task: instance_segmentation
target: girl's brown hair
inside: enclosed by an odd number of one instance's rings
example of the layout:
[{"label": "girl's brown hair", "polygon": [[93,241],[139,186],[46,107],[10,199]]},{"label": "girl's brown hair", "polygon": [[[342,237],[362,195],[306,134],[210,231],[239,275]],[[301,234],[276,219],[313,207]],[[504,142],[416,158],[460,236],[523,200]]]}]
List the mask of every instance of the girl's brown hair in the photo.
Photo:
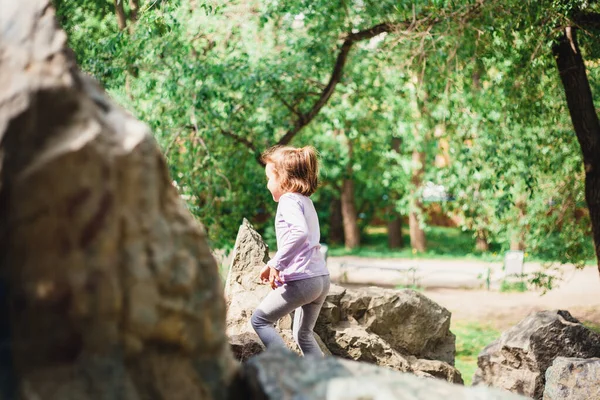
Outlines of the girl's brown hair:
[{"label": "girl's brown hair", "polygon": [[288,146],[274,146],[263,153],[260,160],[265,164],[270,163],[274,163],[274,171],[280,181],[281,189],[285,192],[294,192],[309,196],[315,192],[318,186],[318,163],[317,152],[315,148],[311,146],[306,146],[302,148],[296,148]]}]

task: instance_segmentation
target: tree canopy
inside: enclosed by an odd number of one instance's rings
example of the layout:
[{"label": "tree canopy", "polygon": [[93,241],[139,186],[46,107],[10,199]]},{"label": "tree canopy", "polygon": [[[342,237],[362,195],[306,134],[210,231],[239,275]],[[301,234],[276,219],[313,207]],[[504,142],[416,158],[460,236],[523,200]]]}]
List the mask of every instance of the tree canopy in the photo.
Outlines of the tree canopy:
[{"label": "tree canopy", "polygon": [[270,237],[274,235],[269,218],[275,210],[264,186],[264,172],[259,161],[260,153],[274,144],[314,145],[320,150],[323,169],[321,189],[315,196],[325,240],[333,240],[341,217],[348,228],[343,230],[347,239],[377,221],[408,220],[417,233],[432,222],[432,207],[422,196],[427,182],[442,185],[450,195],[441,211],[483,243],[544,252],[556,260],[582,265],[589,257],[590,232],[600,232],[600,192],[587,165],[595,165],[583,143],[596,143],[599,132],[579,133],[573,123],[573,106],[560,62],[568,54],[558,46],[567,42],[585,64],[592,107],[598,93],[598,4],[586,1],[403,1],[257,0],[225,2],[191,0],[146,2],[115,0],[55,1],[59,20],[68,32],[70,43],[82,68],[101,81],[113,97],[141,119],[150,124],[167,159],[173,177],[193,213],[204,223],[214,247],[230,246],[243,216],[249,218]]}]

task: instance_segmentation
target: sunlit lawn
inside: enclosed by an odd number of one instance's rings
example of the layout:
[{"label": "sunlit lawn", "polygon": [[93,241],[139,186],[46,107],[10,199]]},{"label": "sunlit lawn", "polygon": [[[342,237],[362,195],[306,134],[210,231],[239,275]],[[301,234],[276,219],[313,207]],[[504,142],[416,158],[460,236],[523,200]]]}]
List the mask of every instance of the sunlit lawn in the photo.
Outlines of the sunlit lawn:
[{"label": "sunlit lawn", "polygon": [[502,258],[493,253],[499,249],[492,248],[489,253],[474,252],[474,246],[475,241],[471,233],[462,231],[458,228],[436,227],[429,227],[426,233],[427,247],[427,252],[420,254],[413,254],[410,247],[410,237],[406,231],[403,236],[406,247],[399,249],[389,249],[387,243],[387,235],[386,228],[382,226],[378,227],[367,227],[360,248],[348,250],[341,246],[330,248],[329,253],[332,256],[341,256],[350,255],[366,257],[415,258],[444,258],[448,259],[465,258],[471,258],[485,260],[493,260]]},{"label": "sunlit lawn", "polygon": [[600,324],[594,323],[592,323],[588,321],[582,323],[591,330],[595,332],[600,334]]},{"label": "sunlit lawn", "polygon": [[453,322],[451,330],[456,336],[456,348],[455,367],[460,371],[465,384],[470,386],[472,383],[472,378],[477,368],[477,358],[482,349],[495,340],[500,337],[501,332],[489,325],[475,322]]},{"label": "sunlit lawn", "polygon": [[[502,262],[505,250],[500,245],[492,243],[488,252],[481,252],[475,251],[475,240],[471,232],[466,232],[458,228],[428,226],[426,233],[427,251],[423,253],[412,253],[410,246],[410,238],[407,231],[403,235],[405,247],[401,249],[389,249],[387,243],[387,232],[384,226],[366,227],[360,248],[349,250],[341,246],[331,246],[329,250],[329,256],[353,256],[379,258],[415,258],[438,259],[469,259],[490,262],[494,261]],[[543,254],[525,254],[526,261],[551,261]],[[596,265],[596,260],[592,259],[586,263],[592,265]],[[590,237],[590,251],[593,255],[592,241]]]}]

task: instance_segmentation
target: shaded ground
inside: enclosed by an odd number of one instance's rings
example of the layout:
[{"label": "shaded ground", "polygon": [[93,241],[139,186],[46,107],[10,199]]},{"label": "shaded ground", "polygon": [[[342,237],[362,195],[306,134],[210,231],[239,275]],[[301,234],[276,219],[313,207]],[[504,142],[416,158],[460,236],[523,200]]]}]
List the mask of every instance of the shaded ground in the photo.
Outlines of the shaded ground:
[{"label": "shaded ground", "polygon": [[[517,292],[503,293],[499,291],[500,283],[503,279],[502,264],[471,261],[436,260],[373,259],[350,257],[329,257],[328,262],[333,281],[343,285],[352,286],[376,285],[384,287],[415,286],[427,296],[452,312],[453,321],[475,321],[488,323],[499,330],[504,330],[520,321],[531,312],[550,309],[565,309],[581,321],[600,326],[600,274],[595,266],[577,270],[572,266],[564,266],[559,270],[562,277],[556,288],[545,294],[540,290],[530,289],[525,292]],[[525,263],[525,272],[540,270],[543,266],[533,263]],[[394,267],[400,270],[386,270],[373,267],[389,268]]]}]

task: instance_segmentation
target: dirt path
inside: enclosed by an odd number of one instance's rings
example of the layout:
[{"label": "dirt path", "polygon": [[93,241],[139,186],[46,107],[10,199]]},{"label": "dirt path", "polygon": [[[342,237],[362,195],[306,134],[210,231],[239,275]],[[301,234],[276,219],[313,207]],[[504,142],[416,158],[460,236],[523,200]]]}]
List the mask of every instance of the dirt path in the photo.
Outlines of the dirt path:
[{"label": "dirt path", "polygon": [[[424,294],[453,313],[453,321],[470,321],[487,322],[498,329],[503,330],[515,324],[531,312],[552,309],[566,309],[574,316],[582,321],[600,325],[600,276],[596,267],[587,267],[582,270],[577,270],[571,266],[565,266],[561,268],[563,279],[558,283],[558,287],[545,294],[538,291],[503,293],[498,290],[498,283],[502,277],[501,264],[469,261],[369,259],[346,257],[330,257],[328,263],[333,281],[343,285],[354,286],[375,285],[385,287],[394,287],[415,282],[421,287]],[[399,266],[402,271],[393,271],[366,267],[373,266],[389,267],[391,265]],[[542,268],[538,264],[528,263],[525,271]],[[491,283],[490,290],[486,289],[485,277],[489,270]],[[354,268],[347,265],[363,266],[365,268]]]},{"label": "dirt path", "polygon": [[564,297],[559,294],[560,290],[542,296],[538,293],[504,293],[472,290],[436,289],[422,292],[427,296],[452,312],[453,321],[471,321],[486,322],[500,330],[504,330],[514,325],[531,313],[537,311],[553,309],[566,309],[575,317],[581,321],[600,325],[600,304],[597,294],[578,295],[573,297]]}]

